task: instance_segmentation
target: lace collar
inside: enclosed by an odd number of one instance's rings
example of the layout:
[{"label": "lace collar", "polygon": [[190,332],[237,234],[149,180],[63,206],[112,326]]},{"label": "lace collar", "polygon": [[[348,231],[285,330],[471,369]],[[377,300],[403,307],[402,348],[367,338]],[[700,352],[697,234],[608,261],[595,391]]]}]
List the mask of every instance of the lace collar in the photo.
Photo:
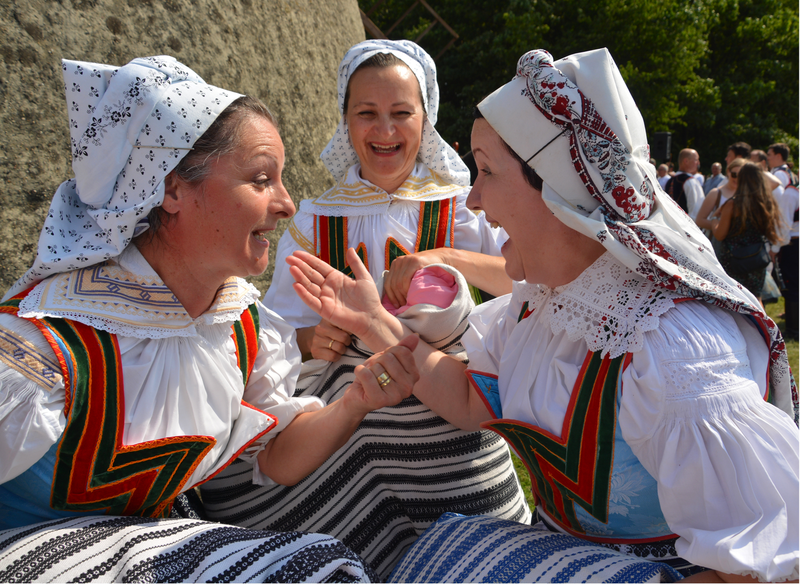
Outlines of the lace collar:
[{"label": "lace collar", "polygon": [[129,245],[117,259],[82,269],[55,275],[39,283],[20,304],[19,316],[27,318],[53,317],[74,320],[109,333],[140,338],[192,337],[198,335],[197,326],[206,326],[236,321],[247,307],[256,301],[260,294],[256,288],[242,279],[233,277],[224,282],[208,310],[196,319],[192,319],[174,295],[165,285],[134,245]]},{"label": "lace collar", "polygon": [[417,162],[414,168],[404,182],[394,193],[390,194],[360,176],[361,164],[356,164],[350,167],[347,173],[334,187],[315,199],[301,201],[301,211],[311,214],[329,216],[345,216],[383,214],[394,200],[416,201],[420,202],[440,200],[452,197],[462,191],[465,187],[447,182],[421,162]]},{"label": "lace collar", "polygon": [[658,328],[658,317],[674,306],[674,301],[678,296],[656,285],[619,263],[612,254],[606,252],[577,278],[568,284],[554,288],[538,285],[523,283],[518,284],[515,293],[523,302],[527,302],[527,311],[522,314],[523,319],[536,312],[541,312],[540,318],[548,319],[553,334],[565,331],[571,341],[585,340],[591,352],[602,351],[602,355],[613,359],[627,352],[636,352],[642,349],[644,333]]}]

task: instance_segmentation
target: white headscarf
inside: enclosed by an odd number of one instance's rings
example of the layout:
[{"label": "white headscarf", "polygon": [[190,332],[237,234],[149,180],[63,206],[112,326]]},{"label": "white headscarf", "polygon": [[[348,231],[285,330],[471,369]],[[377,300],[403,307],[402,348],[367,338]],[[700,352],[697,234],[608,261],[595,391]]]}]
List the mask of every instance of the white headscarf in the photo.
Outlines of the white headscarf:
[{"label": "white headscarf", "polygon": [[321,159],[337,181],[341,180],[352,165],[358,162],[358,158],[349,136],[344,109],[344,98],[350,78],[361,63],[378,53],[393,54],[411,69],[419,83],[427,116],[423,126],[419,157],[428,168],[449,182],[463,186],[469,186],[470,182],[469,170],[455,151],[438,133],[434,128],[438,117],[439,91],[436,79],[436,69],[434,61],[421,47],[411,41],[369,40],[355,45],[348,50],[339,66],[337,87],[339,112],[342,116],[334,135],[321,154]]},{"label": "white headscarf", "polygon": [[35,263],[11,288],[4,298],[12,296],[51,275],[93,265],[118,256],[135,236],[148,227],[144,220],[150,210],[162,204],[164,196],[164,180],[224,109],[241,95],[206,84],[194,71],[168,56],[137,58],[121,68],[109,65],[63,60],[62,65],[69,116],[74,178],[62,183],[55,194],[40,236]]},{"label": "white headscarf", "polygon": [[486,120],[505,142],[543,178],[542,199],[561,222],[604,245],[623,265],[683,297],[694,298],[752,317],[768,340],[772,362],[770,380],[776,390],[775,403],[797,418],[797,390],[789,371],[784,342],[777,326],[763,311],[757,299],[722,269],[707,239],[689,216],[660,188],[650,157],[643,119],[608,50],[600,49],[570,56],[555,62],[546,50],[533,50],[520,57],[515,78],[477,105]]}]

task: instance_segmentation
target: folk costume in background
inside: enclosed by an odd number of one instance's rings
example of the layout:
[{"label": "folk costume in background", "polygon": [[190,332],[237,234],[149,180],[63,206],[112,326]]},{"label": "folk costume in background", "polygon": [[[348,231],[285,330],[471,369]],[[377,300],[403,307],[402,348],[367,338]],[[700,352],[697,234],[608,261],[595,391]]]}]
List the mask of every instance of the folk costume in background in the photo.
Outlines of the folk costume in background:
[{"label": "folk costume in background", "polygon": [[[259,291],[238,277],[226,280],[207,312],[193,320],[130,240],[147,227],[147,213],[164,202],[164,179],[223,110],[240,95],[210,86],[171,56],[136,59],[122,68],[63,60],[75,177],[59,186],[46,219],[34,265],[10,291],[0,309],[0,529],[0,580],[11,580],[26,565],[26,578],[66,580],[90,572],[115,581],[144,576],[165,580],[204,581],[233,573],[240,579],[258,578],[291,580],[369,579],[371,573],[355,554],[330,537],[310,534],[253,532],[192,520],[168,520],[175,497],[209,479],[240,455],[254,474],[262,475],[254,457],[300,412],[317,410],[325,404],[315,398],[292,397],[301,361],[292,328],[258,302]],[[56,560],[49,550],[55,546],[63,553]]]},{"label": "folk costume in background", "polygon": [[[508,552],[487,558],[484,543],[504,528],[467,517],[455,525],[450,517],[430,528],[395,569],[390,581],[530,581],[540,577],[569,579],[584,566],[570,564],[571,552],[594,542],[598,559],[606,549],[668,563],[686,574],[701,567],[773,581],[798,578],[798,440],[796,394],[780,333],[752,295],[725,274],[700,230],[659,187],[649,156],[643,121],[607,49],[569,56],[554,63],[547,51],[530,51],[519,60],[516,77],[478,105],[487,122],[543,179],[542,199],[561,222],[604,245],[607,251],[572,282],[556,288],[517,282],[512,294],[476,307],[463,341],[469,357],[471,382],[483,398],[494,420],[484,424],[506,437],[530,469],[540,522],[504,539]],[[548,552],[554,545],[540,535],[542,529],[574,539],[559,539],[556,566]],[[610,555],[600,572],[606,580],[618,559]],[[625,574],[625,580],[638,582],[643,565]]]},{"label": "folk costume in background", "polygon": [[[347,273],[343,255],[348,247],[356,248],[376,282],[397,255],[446,246],[500,256],[496,231],[464,206],[469,187],[469,171],[454,151],[433,128],[439,110],[434,60],[411,41],[373,41],[362,42],[349,50],[339,67],[338,94],[342,121],[322,157],[338,184],[316,199],[301,202],[300,209],[279,242],[274,276],[264,303],[296,328],[317,325],[321,319],[296,296],[285,257],[302,248]],[[394,424],[387,423],[384,409],[368,414],[350,442],[335,455],[335,464],[326,464],[294,487],[258,486],[233,466],[202,488],[207,497],[219,502],[208,509],[211,519],[250,527],[312,530],[332,534],[353,546],[384,578],[410,543],[444,512],[493,515],[527,523],[531,515],[512,465],[507,446],[499,437],[487,432],[463,433],[412,397],[391,409]],[[418,160],[409,177],[392,195],[362,178],[344,118],[344,97],[349,77],[364,60],[379,52],[394,54],[411,68],[420,84],[427,113]],[[326,399],[338,399],[343,382],[353,371],[345,358],[325,370],[331,385],[325,388]],[[365,537],[364,525],[376,523],[394,527]],[[321,512],[333,503],[343,511],[332,518]],[[413,469],[397,470],[408,463],[409,448],[413,448]],[[330,500],[306,502],[317,491]],[[295,395],[318,395],[306,387]],[[310,360],[305,367],[319,370],[320,364]],[[442,331],[442,339],[451,331]]]}]

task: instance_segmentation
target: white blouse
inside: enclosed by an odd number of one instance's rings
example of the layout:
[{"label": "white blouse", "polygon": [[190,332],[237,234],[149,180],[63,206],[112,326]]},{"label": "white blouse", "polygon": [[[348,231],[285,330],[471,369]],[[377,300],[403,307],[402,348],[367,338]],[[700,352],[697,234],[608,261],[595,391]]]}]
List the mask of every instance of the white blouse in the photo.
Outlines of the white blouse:
[{"label": "white blouse", "polygon": [[[477,307],[470,317],[471,326],[463,338],[472,369],[498,375],[503,417],[529,422],[559,436],[574,384],[588,351],[603,350],[613,358],[632,351],[632,361],[623,374],[619,420],[624,438],[647,471],[657,480],[660,506],[671,530],[680,536],[675,546],[680,556],[694,563],[728,573],[750,575],[767,582],[798,578],[798,450],[798,429],[788,415],[764,401],[768,360],[767,346],[754,326],[746,318],[698,301],[679,301],[621,265],[607,252],[571,284],[553,289],[516,282],[513,293]],[[533,314],[518,322],[525,301]]]},{"label": "white blouse", "polygon": [[[129,297],[117,305],[109,302],[112,292],[98,298],[98,290],[110,290],[115,281],[129,289],[169,292],[135,247],[130,245],[117,260],[92,272],[92,277],[76,284],[75,273],[57,275],[37,285],[19,309],[25,316],[65,316],[117,334],[124,379],[125,416],[123,442],[128,445],[175,436],[196,435],[211,436],[217,441],[186,483],[187,489],[212,475],[249,443],[242,457],[253,463],[258,452],[300,412],[317,410],[325,404],[312,397],[292,398],[301,361],[293,329],[258,302],[260,330],[257,356],[246,389],[237,363],[231,325],[259,294],[253,286],[235,277],[227,281],[206,314],[192,320],[172,296],[178,310],[154,311],[152,305],[138,304]],[[59,439],[65,427],[65,389],[55,355],[42,333],[30,321],[0,312],[0,484],[15,478],[37,462]],[[263,412],[276,416],[279,423],[253,443],[253,439],[275,422]],[[254,463],[254,479],[269,482]],[[92,297],[85,294],[89,285],[97,286]],[[35,371],[47,371],[47,375],[37,375]],[[243,400],[257,409],[244,406]],[[20,363],[21,354],[28,363]]]},{"label": "white blouse", "polygon": [[386,242],[391,236],[412,254],[416,245],[421,202],[456,197],[455,223],[453,238],[455,248],[500,257],[500,247],[506,238],[504,230],[491,228],[481,216],[470,211],[465,205],[469,189],[445,183],[420,162],[396,193],[389,194],[360,176],[360,164],[354,165],[337,185],[316,199],[303,201],[292,222],[279,241],[273,278],[264,300],[265,304],[296,328],[315,326],[321,318],[298,298],[292,287],[294,280],[284,259],[300,248],[315,255],[314,215],[348,217],[348,246],[355,248],[362,242],[367,250],[367,264],[372,278],[377,282],[386,268]]}]

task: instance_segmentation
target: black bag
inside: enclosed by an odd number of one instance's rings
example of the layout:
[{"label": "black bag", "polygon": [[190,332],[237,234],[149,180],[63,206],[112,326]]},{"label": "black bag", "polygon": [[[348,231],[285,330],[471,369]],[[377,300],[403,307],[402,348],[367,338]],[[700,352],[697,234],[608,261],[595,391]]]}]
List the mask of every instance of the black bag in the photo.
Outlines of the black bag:
[{"label": "black bag", "polygon": [[762,242],[745,245],[735,246],[730,248],[730,267],[732,271],[738,274],[742,274],[765,269],[771,260],[765,244]]}]

